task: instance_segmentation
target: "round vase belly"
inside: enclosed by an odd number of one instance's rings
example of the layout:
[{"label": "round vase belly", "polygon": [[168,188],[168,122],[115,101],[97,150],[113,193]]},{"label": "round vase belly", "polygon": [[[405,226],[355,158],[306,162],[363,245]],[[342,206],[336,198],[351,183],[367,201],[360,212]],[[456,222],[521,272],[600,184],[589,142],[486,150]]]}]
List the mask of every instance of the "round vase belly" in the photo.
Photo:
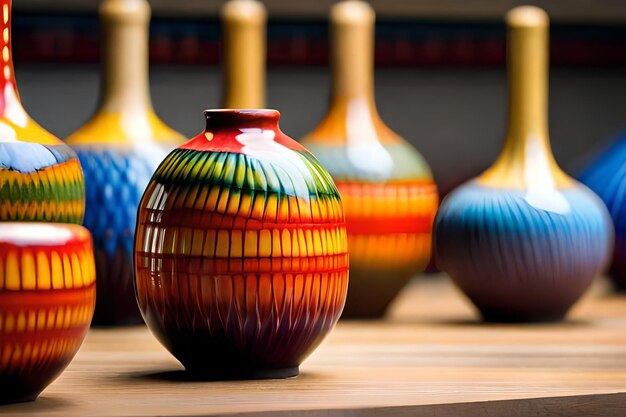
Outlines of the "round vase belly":
[{"label": "round vase belly", "polygon": [[615,227],[615,243],[610,266],[609,274],[616,288],[621,291],[626,291],[626,137],[622,137],[602,153],[580,176],[580,180],[597,194],[607,206]]},{"label": "round vase belly", "polygon": [[435,222],[435,244],[437,266],[446,271],[478,308],[486,320],[499,321],[532,321],[561,319],[572,305],[583,293],[606,263],[611,246],[610,222],[598,198],[584,186],[576,185],[564,190],[552,190],[553,196],[543,195],[539,206],[530,191],[496,189],[484,186],[474,181],[453,192],[443,201]]},{"label": "round vase belly", "polygon": [[95,304],[95,270],[90,236],[88,231],[80,226],[70,225],[14,222],[2,224],[0,228],[0,388],[0,404],[32,400],[64,370],[78,350],[89,327]]},{"label": "round vase belly", "polygon": [[190,371],[217,378],[270,378],[296,375],[301,362],[335,325],[344,305],[348,279],[348,262],[344,215],[339,194],[329,175],[311,154],[278,130],[278,111],[206,111],[207,130],[172,152],[157,169],[140,203],[135,249],[136,289],[140,307],[147,325],[168,350]]}]

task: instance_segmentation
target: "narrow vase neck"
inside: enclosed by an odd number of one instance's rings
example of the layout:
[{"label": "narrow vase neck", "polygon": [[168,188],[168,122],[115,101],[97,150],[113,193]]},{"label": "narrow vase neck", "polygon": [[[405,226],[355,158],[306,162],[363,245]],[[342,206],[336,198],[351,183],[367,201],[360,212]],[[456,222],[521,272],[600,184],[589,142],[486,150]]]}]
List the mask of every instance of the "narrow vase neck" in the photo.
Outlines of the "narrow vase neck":
[{"label": "narrow vase neck", "polygon": [[517,19],[514,13],[508,19],[508,46],[507,59],[509,92],[507,146],[509,148],[525,147],[529,141],[539,142],[546,152],[550,152],[548,128],[548,21],[529,22]]},{"label": "narrow vase neck", "polygon": [[279,124],[280,114],[277,110],[263,109],[251,109],[235,110],[225,109],[221,110],[207,110],[204,112],[206,123],[206,132],[234,131],[240,134],[242,130],[262,131],[266,130],[279,132]]},{"label": "narrow vase neck", "polygon": [[243,109],[253,109],[265,107],[265,65],[266,43],[266,10],[261,2],[254,0],[230,0],[223,7],[221,13],[223,40],[223,67],[224,87],[222,103],[224,108]]},{"label": "narrow vase neck", "polygon": [[2,30],[1,38],[2,52],[2,74],[0,78],[0,117],[6,117],[11,108],[19,104],[19,101],[15,77],[12,53],[11,38],[12,34],[11,30],[12,4],[12,0],[0,0],[2,18],[2,22],[1,26]]},{"label": "narrow vase neck", "polygon": [[100,7],[100,20],[103,34],[102,57],[102,95],[100,109],[109,112],[147,112],[152,111],[152,106],[149,91],[148,71],[149,53],[148,47],[149,33],[150,8],[146,0],[105,0]]},{"label": "narrow vase neck", "polygon": [[331,10],[330,21],[332,80],[331,106],[336,106],[356,100],[365,100],[373,106],[374,102],[374,86],[373,79],[374,57],[374,30],[375,14],[368,4],[359,0],[348,0],[335,4]]}]

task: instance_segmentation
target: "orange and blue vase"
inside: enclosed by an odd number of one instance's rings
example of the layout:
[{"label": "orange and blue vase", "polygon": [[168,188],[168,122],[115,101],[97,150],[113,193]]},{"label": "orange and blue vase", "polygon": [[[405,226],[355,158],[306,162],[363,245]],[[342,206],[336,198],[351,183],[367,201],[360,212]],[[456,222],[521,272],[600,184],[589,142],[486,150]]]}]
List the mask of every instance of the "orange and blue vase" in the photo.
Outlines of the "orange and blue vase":
[{"label": "orange and blue vase", "polygon": [[593,190],[603,201],[607,206],[615,227],[615,242],[609,273],[615,287],[619,291],[626,291],[626,135],[619,138],[592,161],[584,170],[579,177],[580,181]]},{"label": "orange and blue vase", "polygon": [[81,224],[85,208],[83,176],[80,164],[74,152],[58,139],[41,127],[28,116],[19,100],[14,71],[11,46],[11,0],[0,0],[0,48],[2,49],[0,83],[0,221],[38,221],[72,223]]},{"label": "orange and blue vase", "polygon": [[393,300],[412,277],[424,270],[431,256],[432,225],[439,201],[437,188],[428,164],[415,148],[388,127],[378,114],[373,92],[374,30],[375,13],[367,2],[355,0],[339,1],[332,6],[330,14],[331,30],[331,60],[333,72],[331,102],[328,113],[314,131],[302,139],[301,143],[309,149],[329,171],[336,183],[344,203],[350,254],[350,285],[343,318],[375,318],[383,316]]},{"label": "orange and blue vase", "polygon": [[95,270],[90,233],[84,228],[77,225],[11,222],[1,224],[0,230],[0,404],[32,400],[64,370],[78,350],[89,328],[95,305]]},{"label": "orange and blue vase", "polygon": [[612,245],[613,233],[610,217],[602,201],[589,189],[568,176],[559,168],[552,154],[547,130],[548,18],[543,10],[529,6],[514,8],[508,15],[509,123],[505,146],[494,165],[477,178],[456,189],[443,200],[436,218],[434,233],[435,259],[439,268],[447,273],[475,305],[486,321],[514,321],[519,322],[560,320],[606,266]]},{"label": "orange and blue vase", "polygon": [[329,174],[311,153],[278,129],[279,112],[272,110],[210,110],[205,112],[207,130],[171,152],[156,171],[140,203],[135,245],[135,273],[137,298],[146,323],[163,345],[191,372],[214,378],[266,378],[296,376],[301,362],[323,339],[336,323],[344,305],[348,282],[348,260],[345,222],[341,198]]}]

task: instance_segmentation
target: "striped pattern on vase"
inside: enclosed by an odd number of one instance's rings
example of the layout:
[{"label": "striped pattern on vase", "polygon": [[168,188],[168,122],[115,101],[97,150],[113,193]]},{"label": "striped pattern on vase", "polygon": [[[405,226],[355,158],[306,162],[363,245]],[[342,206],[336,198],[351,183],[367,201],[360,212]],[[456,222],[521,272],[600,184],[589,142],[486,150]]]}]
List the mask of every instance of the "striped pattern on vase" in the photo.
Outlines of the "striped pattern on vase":
[{"label": "striped pattern on vase", "polygon": [[[167,348],[191,371],[200,371],[224,377],[242,374],[246,377],[267,376],[295,375],[299,364],[321,341],[332,328],[342,311],[347,288],[348,272],[347,243],[343,210],[339,194],[328,174],[311,154],[279,132],[271,131],[271,143],[263,143],[264,137],[237,135],[217,129],[201,135],[175,150],[160,165],[148,187],[140,205],[136,242],[136,285],[139,302],[147,324]],[[255,111],[264,114],[277,121],[277,112]],[[244,118],[242,129],[255,123]],[[237,141],[254,141],[241,147]]]},{"label": "striped pattern on vase", "polygon": [[78,350],[88,329],[95,307],[95,269],[90,235],[87,230],[79,226],[55,224],[25,223],[4,223],[0,232],[0,387],[0,402],[10,402],[32,400],[68,365]]}]

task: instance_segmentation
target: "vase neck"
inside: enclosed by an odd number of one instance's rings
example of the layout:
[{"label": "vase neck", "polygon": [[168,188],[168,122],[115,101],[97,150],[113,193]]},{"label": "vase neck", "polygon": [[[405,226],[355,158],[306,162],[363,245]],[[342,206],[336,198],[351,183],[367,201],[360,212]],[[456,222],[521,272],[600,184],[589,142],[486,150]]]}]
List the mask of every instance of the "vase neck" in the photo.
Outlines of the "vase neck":
[{"label": "vase neck", "polygon": [[507,146],[512,147],[523,146],[528,141],[540,141],[547,152],[550,152],[548,129],[548,24],[548,18],[532,20],[532,16],[524,20],[526,16],[512,13],[507,18],[508,28],[508,47],[507,60],[509,93]]},{"label": "vase neck", "polygon": [[265,107],[265,65],[266,43],[266,10],[262,3],[256,0],[230,0],[224,6],[221,11],[223,42],[222,50],[224,86],[222,104],[224,108],[243,109],[255,109]]},{"label": "vase neck", "polygon": [[2,73],[0,79],[0,117],[6,118],[10,116],[11,109],[17,106],[21,108],[18,96],[17,86],[15,78],[11,40],[12,34],[11,22],[12,18],[12,0],[0,0],[2,19],[1,27],[2,31],[1,35],[2,57]]},{"label": "vase neck", "polygon": [[279,131],[279,122],[280,114],[277,110],[257,109],[243,109],[241,110],[221,109],[215,110],[207,110],[204,112],[206,123],[206,132],[234,131],[239,132],[243,129],[253,129],[275,131]]},{"label": "vase neck", "polygon": [[375,14],[371,7],[365,2],[358,0],[348,0],[337,3],[332,7],[330,15],[331,56],[332,76],[331,108],[348,106],[352,101],[366,101],[375,113],[373,76],[374,60],[374,30]]},{"label": "vase neck", "polygon": [[482,179],[494,185],[528,188],[547,188],[563,186],[570,183],[570,179],[563,172],[555,162],[550,145],[548,130],[547,104],[548,100],[548,40],[549,20],[545,11],[533,6],[522,6],[513,9],[507,14],[506,21],[508,27],[507,44],[507,59],[509,94],[508,115],[508,129],[504,148],[494,166],[483,175]]},{"label": "vase neck", "polygon": [[134,112],[152,112],[152,106],[149,91],[148,71],[149,55],[148,45],[149,33],[150,7],[146,0],[105,0],[100,7],[100,19],[103,36],[102,53],[102,93],[100,110],[119,113]]}]

